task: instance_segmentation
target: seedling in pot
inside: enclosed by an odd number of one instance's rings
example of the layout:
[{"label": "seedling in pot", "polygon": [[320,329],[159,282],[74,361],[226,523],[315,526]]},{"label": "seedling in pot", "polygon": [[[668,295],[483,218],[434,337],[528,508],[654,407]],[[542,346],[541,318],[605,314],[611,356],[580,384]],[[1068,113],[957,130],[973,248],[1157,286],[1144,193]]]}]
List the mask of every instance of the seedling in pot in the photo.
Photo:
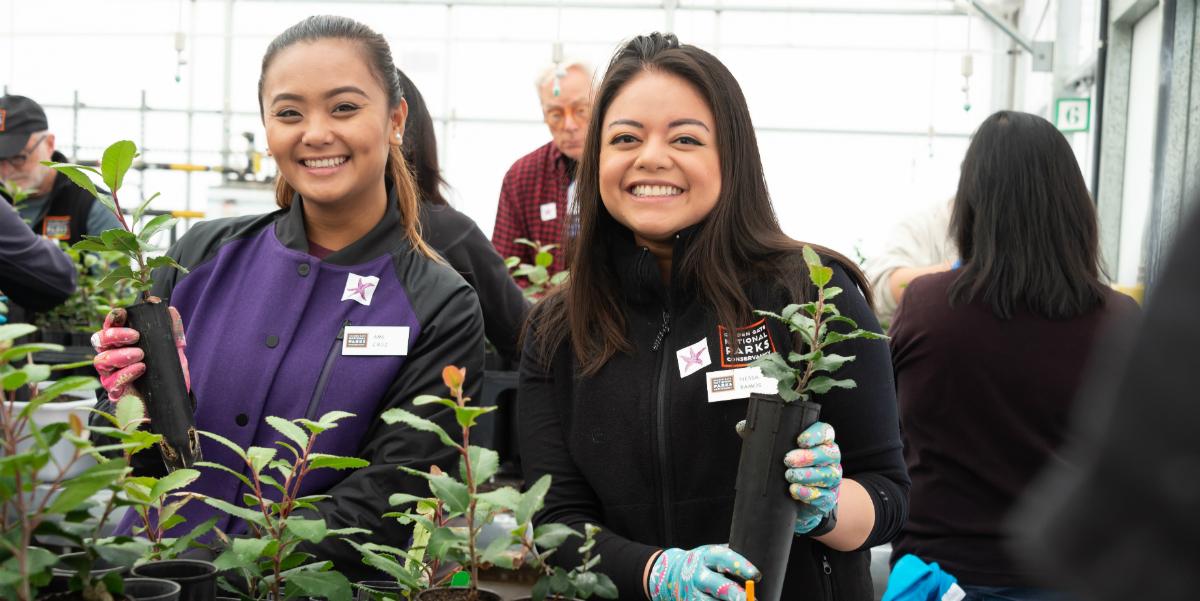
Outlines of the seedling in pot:
[{"label": "seedling in pot", "polygon": [[[166,467],[171,470],[189,467],[201,457],[199,442],[194,426],[192,405],[175,344],[172,320],[165,303],[150,294],[153,269],[169,268],[187,272],[169,255],[152,256],[152,239],[157,233],[171,229],[177,220],[168,215],[159,215],[142,224],[142,216],[157,194],[145,199],[132,212],[132,225],[124,216],[120,202],[121,187],[137,153],[136,145],[129,141],[119,141],[108,147],[103,154],[100,170],[78,164],[43,162],[90,193],[118,218],[123,228],[105,231],[99,236],[88,236],[71,248],[82,251],[116,253],[129,259],[129,263],[112,270],[99,282],[98,287],[114,291],[126,283],[139,293],[141,302],[127,308],[128,325],[140,333],[138,345],[145,353],[146,372],[137,382],[138,393],[146,400],[151,430],[164,436],[159,446]],[[102,192],[92,180],[92,175],[100,177],[109,192]]]},{"label": "seedling in pot", "polygon": [[301,511],[316,514],[316,504],[329,495],[301,495],[301,486],[306,476],[314,469],[357,469],[370,465],[366,460],[313,452],[315,441],[320,434],[337,426],[337,422],[354,415],[334,410],[314,421],[305,419],[288,420],[271,415],[265,421],[287,439],[275,443],[289,454],[291,458],[276,458],[278,449],[252,446],[245,450],[226,438],[207,432],[200,433],[232,450],[245,464],[236,469],[210,462],[197,462],[198,466],[221,470],[233,475],[252,492],[243,498],[244,507],[217,498],[205,497],[204,503],[245,522],[250,529],[246,537],[230,537],[219,529],[216,534],[226,549],[213,561],[219,570],[237,570],[245,580],[248,589],[244,592],[224,578],[218,580],[218,586],[244,601],[278,601],[308,596],[324,598],[330,601],[350,601],[351,585],[344,575],[332,569],[332,561],[310,562],[313,556],[296,548],[303,542],[318,544],[327,538],[370,532],[357,528],[328,529],[323,518],[302,516]]},{"label": "seedling in pot", "polygon": [[615,583],[605,574],[593,571],[601,560],[601,555],[591,555],[595,545],[595,536],[601,528],[593,524],[585,524],[584,540],[578,551],[581,556],[581,563],[570,570],[548,564],[548,558],[571,537],[579,537],[579,533],[564,525],[551,523],[535,528],[532,540],[523,536],[524,527],[514,531],[514,537],[520,537],[520,542],[525,552],[525,561],[540,571],[541,575],[533,587],[529,600],[534,601],[552,600],[565,601],[573,599],[586,600],[594,596],[607,599],[616,599],[619,595]]},{"label": "seedling in pot", "polygon": [[531,247],[535,253],[534,264],[522,263],[519,257],[513,256],[505,258],[505,263],[514,279],[520,282],[520,278],[524,278],[523,293],[528,300],[537,301],[547,293],[566,282],[569,276],[567,271],[561,271],[551,276],[548,271],[554,260],[551,251],[558,246],[555,244],[544,245],[537,241],[532,241],[525,238],[517,238],[513,242]]}]

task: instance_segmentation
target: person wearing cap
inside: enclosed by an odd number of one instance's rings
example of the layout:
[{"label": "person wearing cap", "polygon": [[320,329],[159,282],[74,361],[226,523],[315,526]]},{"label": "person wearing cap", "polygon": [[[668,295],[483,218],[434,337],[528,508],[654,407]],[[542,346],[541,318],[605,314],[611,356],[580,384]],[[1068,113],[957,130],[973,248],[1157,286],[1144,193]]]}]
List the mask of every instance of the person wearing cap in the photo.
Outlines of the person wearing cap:
[{"label": "person wearing cap", "polygon": [[90,193],[71,182],[67,177],[42,164],[43,161],[67,162],[67,158],[55,149],[55,135],[50,132],[45,112],[39,104],[25,96],[7,95],[0,98],[0,180],[8,187],[18,187],[31,193],[18,208],[20,215],[38,235],[73,244],[83,239],[83,235],[99,235],[105,230],[122,227],[115,215],[94,199]]}]

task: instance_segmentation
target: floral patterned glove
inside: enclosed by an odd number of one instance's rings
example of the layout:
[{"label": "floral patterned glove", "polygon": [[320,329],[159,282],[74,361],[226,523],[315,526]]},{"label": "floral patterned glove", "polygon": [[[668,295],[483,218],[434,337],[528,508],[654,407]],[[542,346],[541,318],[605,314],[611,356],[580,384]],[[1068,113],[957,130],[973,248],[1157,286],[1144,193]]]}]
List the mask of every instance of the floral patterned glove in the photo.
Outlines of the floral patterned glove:
[{"label": "floral patterned glove", "polygon": [[[786,475],[791,496],[799,502],[795,527],[795,534],[824,534],[833,528],[829,522],[837,505],[842,477],[841,452],[836,442],[834,429],[828,423],[816,422],[799,435],[797,439],[798,448],[791,451],[783,459],[788,469]],[[824,522],[827,527],[816,530]]]},{"label": "floral patterned glove", "polygon": [[[112,310],[106,317],[102,329],[91,337],[92,346],[98,353],[92,361],[100,376],[101,384],[108,393],[109,398],[114,404],[127,393],[136,394],[131,383],[145,373],[144,352],[135,345],[139,338],[139,334],[135,329],[124,327],[128,316],[124,309],[118,308]],[[175,342],[187,387],[190,392],[190,375],[185,354],[186,341],[181,317],[174,307],[168,307],[171,315]]]},{"label": "floral patterned glove", "polygon": [[758,569],[739,554],[730,550],[726,545],[706,545],[690,550],[672,548],[664,550],[654,562],[647,585],[652,601],[697,601],[713,599],[725,601],[745,601],[744,589],[736,582],[724,576],[729,575],[741,581],[759,579],[761,575]]}]

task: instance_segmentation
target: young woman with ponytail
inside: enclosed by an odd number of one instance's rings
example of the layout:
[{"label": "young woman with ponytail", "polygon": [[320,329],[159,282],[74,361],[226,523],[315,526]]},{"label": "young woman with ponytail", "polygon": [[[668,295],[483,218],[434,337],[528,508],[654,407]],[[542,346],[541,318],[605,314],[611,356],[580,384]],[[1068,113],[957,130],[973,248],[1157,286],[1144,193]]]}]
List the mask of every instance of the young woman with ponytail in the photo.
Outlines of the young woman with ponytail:
[{"label": "young woman with ponytail", "polygon": [[[330,528],[355,527],[371,530],[368,540],[397,544],[408,537],[393,519],[382,519],[392,493],[427,493],[427,482],[404,474],[398,465],[426,471],[435,463],[447,468],[451,458],[435,437],[380,422],[380,412],[398,406],[452,429],[454,415],[438,405],[412,406],[412,400],[420,394],[445,394],[440,374],[445,364],[467,367],[467,395],[478,396],[483,360],[483,324],[475,292],[420,238],[418,192],[400,149],[408,109],[385,38],[360,23],[342,17],[314,16],[287,29],[270,44],[263,59],[258,95],[268,146],[279,167],[277,211],[265,215],[214,220],[197,224],[168,251],[188,272],[157,272],[155,294],[168,301],[181,319],[177,338],[189,364],[197,429],[218,433],[240,445],[273,448],[281,436],[264,422],[265,417],[315,418],[334,409],[355,414],[321,437],[316,451],[367,458],[371,466],[351,471],[320,470],[304,478],[302,494],[330,495],[316,507]],[[134,330],[122,327],[124,316],[116,311],[96,338],[96,364],[112,402],[133,391],[145,368]],[[352,580],[368,576],[357,552],[344,543],[328,541],[306,551],[331,561]],[[246,491],[232,475],[206,469],[190,490],[236,503]],[[236,469],[241,463],[228,449],[203,439],[204,459]],[[205,503],[190,503],[182,512],[193,527],[215,513]],[[216,526],[229,534],[244,531],[244,524],[222,515]],[[384,348],[360,348],[364,333]]]}]

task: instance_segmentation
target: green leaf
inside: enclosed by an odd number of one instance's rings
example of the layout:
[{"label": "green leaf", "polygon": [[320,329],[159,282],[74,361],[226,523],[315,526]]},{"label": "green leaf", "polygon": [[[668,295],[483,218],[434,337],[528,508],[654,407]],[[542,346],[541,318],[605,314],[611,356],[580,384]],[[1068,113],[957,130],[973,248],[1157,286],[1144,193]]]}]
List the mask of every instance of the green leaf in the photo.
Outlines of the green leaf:
[{"label": "green leaf", "polygon": [[802,249],[802,254],[805,262],[809,267],[822,265],[819,255],[808,245],[804,245]]},{"label": "green leaf", "polygon": [[104,152],[101,163],[101,169],[104,183],[112,193],[116,194],[121,187],[126,173],[132,165],[134,158],[138,155],[136,145],[131,141],[123,140],[110,145]]},{"label": "green leaf", "polygon": [[87,376],[70,376],[58,380],[40,391],[38,396],[31,399],[29,405],[39,405],[52,400],[68,392],[86,389],[94,389],[99,385],[95,378]]},{"label": "green leaf", "polygon": [[225,570],[241,568],[256,564],[260,557],[266,556],[267,546],[274,542],[271,538],[246,538],[233,538],[229,547],[218,557],[214,561],[219,570]]},{"label": "green leaf", "polygon": [[557,523],[548,523],[534,528],[534,544],[543,549],[556,548],[562,544],[568,538],[572,536],[582,537],[582,534],[563,524]]},{"label": "green leaf", "polygon": [[833,272],[832,268],[821,265],[809,266],[809,276],[813,284],[819,288],[823,288],[832,279]]},{"label": "green leaf", "polygon": [[285,579],[289,588],[293,586],[309,596],[317,598],[324,598],[328,601],[352,601],[352,588],[347,578],[339,572],[331,570],[317,573],[310,571],[298,571],[291,574]]},{"label": "green leaf", "polygon": [[521,502],[522,497],[520,492],[513,488],[507,486],[498,489],[483,493],[478,494],[477,497],[480,501],[484,502],[493,507],[508,510],[515,511]]},{"label": "green leaf", "polygon": [[405,493],[394,493],[389,498],[389,506],[398,507],[425,500],[424,498]]},{"label": "green leaf", "polygon": [[84,239],[71,246],[71,250],[78,251],[85,251],[95,253],[108,251],[108,247],[104,245],[100,236],[84,236]]},{"label": "green leaf", "polygon": [[514,512],[514,516],[517,524],[524,524],[529,522],[535,513],[541,509],[544,503],[544,499],[551,485],[551,476],[548,474],[541,477],[521,495],[521,500],[518,506]]},{"label": "green leaf", "polygon": [[220,464],[206,461],[197,461],[194,465],[198,467],[203,467],[215,469],[225,472],[234,476],[249,488],[253,490],[253,484],[248,477],[240,472]]},{"label": "green leaf", "polygon": [[327,527],[323,519],[307,519],[295,517],[291,517],[285,523],[285,529],[294,535],[306,541],[313,543],[318,543],[326,537]]},{"label": "green leaf", "polygon": [[570,275],[567,270],[563,270],[554,274],[549,280],[549,284],[553,286],[558,286],[566,282]]},{"label": "green leaf", "polygon": [[597,582],[594,592],[596,596],[607,599],[617,599],[619,594],[616,586],[609,576],[600,572],[596,572]]},{"label": "green leaf", "polygon": [[538,252],[535,257],[535,265],[545,268],[549,267],[553,262],[553,256],[551,253],[542,251],[544,252]]},{"label": "green leaf", "polygon": [[154,257],[148,258],[146,262],[146,267],[150,269],[156,269],[166,267],[174,269],[184,274],[188,273],[188,270],[180,265],[175,259],[167,255],[162,255]]},{"label": "green leaf", "polygon": [[14,324],[8,324],[0,325],[0,342],[10,341],[36,331],[38,329],[34,326],[29,324],[16,323]]},{"label": "green leaf", "polygon": [[543,285],[547,283],[549,279],[549,274],[547,269],[542,266],[537,266],[527,275],[530,282],[536,285]]},{"label": "green leaf", "polygon": [[434,395],[420,395],[413,399],[413,405],[420,406],[431,404],[439,404],[447,407],[453,410],[458,408],[458,405],[453,400],[444,398]]},{"label": "green leaf", "polygon": [[477,406],[457,407],[454,409],[457,422],[464,428],[470,428],[475,426],[478,418],[483,415],[497,410],[498,406],[492,406],[482,407]]},{"label": "green leaf", "polygon": [[28,373],[20,370],[14,370],[0,377],[0,384],[2,384],[4,390],[10,391],[19,388],[25,384],[28,379]]},{"label": "green leaf", "polygon": [[829,372],[834,372],[841,368],[845,363],[854,361],[856,356],[843,356],[834,354],[830,354],[821,357],[813,362],[813,368],[816,370],[821,370]]},{"label": "green leaf", "polygon": [[65,175],[74,183],[78,186],[86,190],[95,197],[101,196],[92,180],[84,171],[86,169],[92,172],[96,170],[77,165],[66,163],[56,163],[44,160],[43,164]]},{"label": "green leaf", "polygon": [[328,468],[335,469],[356,469],[369,466],[370,462],[361,458],[346,457],[314,453],[310,455],[308,465],[310,469]]},{"label": "green leaf", "polygon": [[117,423],[119,428],[124,431],[129,431],[131,426],[135,428],[142,423],[145,418],[145,411],[144,402],[138,397],[131,395],[126,395],[117,403],[116,414]]},{"label": "green leaf", "polygon": [[[499,454],[493,450],[472,445],[467,451],[471,460],[472,470],[472,477],[476,486],[478,486],[489,481],[495,474],[498,470],[500,461]],[[466,472],[465,465],[460,456],[460,473],[465,477]]]},{"label": "green leaf", "polygon": [[513,569],[515,560],[514,554],[509,551],[510,543],[508,539],[501,537],[492,540],[484,550],[481,555],[482,562],[486,564],[492,564],[505,569]]},{"label": "green leaf", "polygon": [[247,460],[247,454],[235,443],[222,436],[206,431],[199,431],[200,435],[207,437],[223,445],[233,451],[238,456],[244,460]]},{"label": "green leaf", "polygon": [[513,256],[505,258],[504,262],[507,268],[511,270],[513,268],[519,265],[520,261],[519,257]]},{"label": "green leaf", "polygon": [[169,214],[157,215],[145,225],[137,235],[137,239],[143,243],[148,244],[153,236],[161,231],[169,229],[174,227],[178,220]]},{"label": "green leaf", "polygon": [[301,449],[307,448],[309,441],[308,434],[301,428],[292,422],[276,416],[269,416],[264,419],[268,424],[294,443]]},{"label": "green leaf", "polygon": [[0,354],[0,363],[6,363],[24,356],[31,353],[46,351],[60,352],[65,349],[61,345],[44,343],[32,343],[12,347]]},{"label": "green leaf", "polygon": [[803,392],[810,392],[818,394],[823,394],[827,393],[833,388],[852,389],[856,387],[856,383],[850,379],[836,380],[826,376],[818,376],[811,379]]},{"label": "green leaf", "polygon": [[138,238],[131,233],[123,229],[110,229],[105,231],[101,234],[101,238],[104,244],[114,251],[123,253],[131,257],[136,255],[141,248]]},{"label": "green leaf", "polygon": [[355,414],[348,412],[337,410],[333,411],[330,411],[322,415],[318,418],[318,422],[328,429],[334,427],[338,421],[345,419],[354,417]]},{"label": "green leaf", "polygon": [[119,266],[108,272],[105,276],[97,285],[100,288],[111,289],[119,285],[122,280],[130,280],[135,279],[135,275],[131,267],[127,266]]},{"label": "green leaf", "polygon": [[442,427],[431,421],[416,415],[406,410],[398,408],[394,408],[381,413],[381,419],[386,423],[391,424],[402,423],[417,430],[432,433],[438,436],[444,445],[455,448],[461,448],[446,432]]},{"label": "green leaf", "polygon": [[455,513],[463,513],[467,511],[469,504],[468,486],[443,473],[429,478],[431,490],[437,498],[444,502],[449,510]]},{"label": "green leaf", "polygon": [[252,446],[246,450],[246,456],[252,469],[254,474],[260,473],[270,462],[275,456],[277,449]]},{"label": "green leaf", "polygon": [[93,466],[71,479],[63,482],[63,491],[56,497],[47,510],[50,513],[65,513],[78,507],[97,492],[109,486],[126,473],[127,469],[123,459],[113,459]]},{"label": "green leaf", "polygon": [[201,475],[197,469],[178,469],[160,478],[154,483],[149,495],[152,499],[156,499],[170,492],[181,489],[185,487],[197,479]]},{"label": "green leaf", "polygon": [[156,192],[152,195],[141,202],[135,209],[132,214],[132,222],[136,223],[140,222],[144,214],[151,202],[161,194]]},{"label": "green leaf", "polygon": [[843,292],[843,289],[839,287],[828,287],[824,289],[824,297],[826,301],[831,300]]},{"label": "green leaf", "polygon": [[262,527],[266,527],[266,519],[260,510],[239,507],[223,500],[209,497],[204,497],[204,502],[209,505],[232,516],[237,517]]}]

